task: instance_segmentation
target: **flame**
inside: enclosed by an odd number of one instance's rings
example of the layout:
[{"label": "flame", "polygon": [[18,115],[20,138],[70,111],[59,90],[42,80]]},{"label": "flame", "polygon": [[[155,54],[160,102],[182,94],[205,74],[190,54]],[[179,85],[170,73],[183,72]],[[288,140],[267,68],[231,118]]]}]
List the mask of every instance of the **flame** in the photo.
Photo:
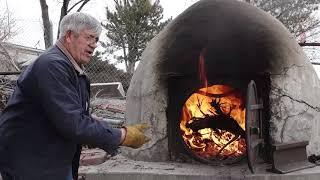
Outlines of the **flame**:
[{"label": "flame", "polygon": [[195,132],[186,126],[188,123],[192,123],[194,121],[201,121],[206,116],[214,117],[217,116],[216,109],[212,107],[210,103],[212,100],[216,100],[216,97],[210,97],[208,94],[220,95],[219,100],[220,108],[224,114],[228,114],[230,111],[230,117],[234,119],[243,130],[245,130],[245,111],[243,99],[239,92],[237,92],[228,86],[224,85],[213,85],[213,86],[200,89],[195,93],[190,96],[183,106],[182,113],[180,120],[180,128],[183,139],[185,143],[190,149],[194,153],[199,156],[210,160],[217,159],[225,159],[231,157],[238,157],[246,153],[245,138],[222,129],[218,129],[211,127],[206,127]]},{"label": "flame", "polygon": [[205,63],[205,59],[204,55],[206,51],[206,49],[205,49],[200,53],[198,66],[199,72],[199,79],[203,86],[206,87],[208,86],[207,76],[206,74]]}]

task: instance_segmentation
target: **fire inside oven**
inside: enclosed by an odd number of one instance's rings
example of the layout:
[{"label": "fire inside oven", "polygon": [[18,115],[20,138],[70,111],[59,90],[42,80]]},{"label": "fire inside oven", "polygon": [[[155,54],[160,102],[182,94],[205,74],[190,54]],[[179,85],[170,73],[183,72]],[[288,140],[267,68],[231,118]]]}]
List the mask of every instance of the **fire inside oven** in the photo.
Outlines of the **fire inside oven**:
[{"label": "fire inside oven", "polygon": [[197,91],[188,98],[183,107],[180,119],[180,130],[185,144],[190,151],[198,158],[211,161],[216,160],[223,160],[232,158],[233,159],[244,156],[246,153],[245,130],[245,97],[240,92],[227,85],[213,85],[208,87],[202,88]]}]

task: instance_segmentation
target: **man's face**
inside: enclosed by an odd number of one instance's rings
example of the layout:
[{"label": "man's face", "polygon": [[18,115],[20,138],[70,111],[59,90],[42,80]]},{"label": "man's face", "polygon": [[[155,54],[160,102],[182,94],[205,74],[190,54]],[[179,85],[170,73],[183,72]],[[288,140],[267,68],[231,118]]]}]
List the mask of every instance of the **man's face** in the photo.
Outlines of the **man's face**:
[{"label": "man's face", "polygon": [[90,30],[84,29],[78,34],[77,34],[73,32],[68,32],[66,38],[67,44],[67,48],[72,56],[78,64],[86,64],[90,61],[93,54],[94,50],[97,46],[98,38],[99,38],[97,34]]}]

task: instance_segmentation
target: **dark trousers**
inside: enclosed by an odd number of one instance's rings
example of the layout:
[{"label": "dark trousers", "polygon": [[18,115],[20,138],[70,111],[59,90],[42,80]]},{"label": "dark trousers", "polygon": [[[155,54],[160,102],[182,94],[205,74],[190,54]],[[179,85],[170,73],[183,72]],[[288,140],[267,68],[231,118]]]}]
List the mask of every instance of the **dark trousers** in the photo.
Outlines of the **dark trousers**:
[{"label": "dark trousers", "polygon": [[[0,180],[18,180],[19,179],[15,178],[9,174],[5,172],[0,172],[1,175]],[[2,176],[2,179],[1,178]]]},{"label": "dark trousers", "polygon": [[[18,180],[20,179],[16,178],[9,174],[4,172],[0,172],[0,176],[1,174],[0,179],[0,180]],[[72,173],[71,169],[70,172],[70,173],[66,179],[67,180],[73,180]],[[2,179],[1,178],[2,176]]]}]

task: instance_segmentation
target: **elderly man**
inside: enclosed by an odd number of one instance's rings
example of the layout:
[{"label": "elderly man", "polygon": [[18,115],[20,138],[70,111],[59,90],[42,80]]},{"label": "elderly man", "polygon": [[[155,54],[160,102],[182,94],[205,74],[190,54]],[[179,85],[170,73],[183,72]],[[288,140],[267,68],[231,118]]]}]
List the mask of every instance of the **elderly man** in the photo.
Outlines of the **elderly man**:
[{"label": "elderly man", "polygon": [[96,120],[89,115],[89,82],[81,66],[89,62],[96,47],[101,30],[100,24],[95,18],[83,13],[75,13],[66,16],[61,20],[59,38],[56,44],[41,55],[20,75],[14,92],[0,118],[0,171],[4,180],[66,180],[77,179],[77,173],[80,153],[81,143],[96,146],[114,155],[118,147],[122,145],[134,148],[139,148],[149,140],[143,133],[146,127],[143,123],[118,129],[110,127],[106,122]]}]

